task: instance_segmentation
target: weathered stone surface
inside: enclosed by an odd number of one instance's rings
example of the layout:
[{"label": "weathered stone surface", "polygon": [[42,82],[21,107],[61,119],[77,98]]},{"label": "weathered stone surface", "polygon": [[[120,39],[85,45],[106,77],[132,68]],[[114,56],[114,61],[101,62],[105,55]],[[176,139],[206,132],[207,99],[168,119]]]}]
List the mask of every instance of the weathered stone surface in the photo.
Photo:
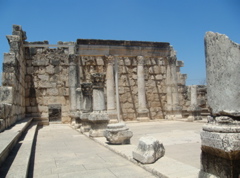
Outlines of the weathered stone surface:
[{"label": "weathered stone surface", "polygon": [[9,117],[11,112],[12,106],[12,104],[2,103],[0,103],[0,119],[2,119],[6,120],[7,118],[8,117]]},{"label": "weathered stone surface", "polygon": [[108,123],[107,128],[104,133],[104,137],[106,137],[107,141],[111,144],[130,144],[130,139],[133,135],[133,134],[130,130],[129,132],[129,128],[127,128],[125,123],[122,122],[120,123],[109,124]]},{"label": "weathered stone surface", "polygon": [[107,112],[105,111],[94,111],[89,115],[88,119],[91,124],[91,129],[89,133],[89,136],[92,137],[102,137],[104,136],[104,132],[107,127],[108,121],[109,123],[109,118]]},{"label": "weathered stone surface", "polygon": [[0,102],[12,104],[13,102],[13,90],[12,92],[13,88],[11,87],[0,87]]},{"label": "weathered stone surface", "polygon": [[140,162],[144,164],[148,164],[156,162],[159,158],[163,157],[165,153],[165,149],[162,143],[161,143],[155,138],[151,136],[144,136],[139,139],[139,143],[137,148],[134,152],[133,150],[133,158]]},{"label": "weathered stone surface", "polygon": [[231,41],[226,35],[218,34],[220,33],[207,32],[205,36],[205,53],[206,57],[207,77],[207,82],[208,102],[213,114],[215,115],[222,111],[227,110],[233,110],[240,113],[240,103],[238,99],[239,95],[240,77],[240,59],[239,61],[240,55],[240,45]]},{"label": "weathered stone surface", "polygon": [[203,151],[211,154],[217,156],[227,159],[232,160],[240,160],[240,149],[239,151],[240,145],[240,138],[239,133],[226,133],[216,132],[202,131],[201,134],[202,145],[202,149]]},{"label": "weathered stone surface", "polygon": [[231,160],[227,159],[217,156],[204,152],[202,152],[201,157],[201,164],[202,168],[199,173],[199,178],[238,178],[240,174],[240,169],[239,164],[240,166],[240,160]]},{"label": "weathered stone surface", "polygon": [[240,174],[239,164],[240,156],[240,123],[239,119],[240,113],[239,107],[240,103],[238,99],[239,91],[239,80],[240,74],[239,70],[240,64],[239,57],[240,59],[240,46],[229,40],[227,36],[211,32],[207,32],[205,38],[205,49],[207,73],[207,84],[208,100],[211,111],[211,116],[208,116],[208,124],[205,124],[201,133],[202,147],[201,145],[202,153],[201,162],[202,164],[199,176],[204,177],[208,177],[211,175],[218,177],[238,177]]}]

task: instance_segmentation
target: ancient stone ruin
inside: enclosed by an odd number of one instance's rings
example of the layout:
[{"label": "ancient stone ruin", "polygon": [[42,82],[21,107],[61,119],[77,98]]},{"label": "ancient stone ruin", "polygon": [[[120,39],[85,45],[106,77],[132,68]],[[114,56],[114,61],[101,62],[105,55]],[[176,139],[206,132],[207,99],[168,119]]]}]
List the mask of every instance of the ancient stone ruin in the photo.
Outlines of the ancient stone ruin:
[{"label": "ancient stone ruin", "polygon": [[203,131],[201,132],[202,148],[202,153],[201,157],[202,169],[198,177],[208,177],[212,176],[217,177],[226,177],[231,178],[239,177],[240,173],[240,104],[239,100],[240,72],[239,70],[240,66],[240,45],[233,42],[226,36],[221,34],[211,32],[207,32],[205,36],[205,50],[206,58],[208,103],[211,110],[211,116],[208,117],[208,123],[203,126]]},{"label": "ancient stone ruin", "polygon": [[[198,86],[196,91],[191,90],[185,84],[186,74],[181,74],[180,69],[183,65],[183,62],[177,60],[176,53],[171,45],[166,42],[119,41],[109,40],[77,39],[76,42],[59,42],[55,45],[48,44],[48,41],[34,42],[26,42],[27,37],[21,26],[17,25],[13,25],[13,30],[12,35],[7,36],[10,47],[10,51],[4,54],[2,85],[0,89],[1,119],[0,117],[1,131],[18,121],[26,117],[31,117],[39,121],[43,124],[47,124],[51,122],[72,123],[76,128],[80,128],[82,132],[91,130],[92,135],[103,135],[102,129],[106,127],[107,123],[116,123],[117,113],[116,100],[119,99],[119,110],[120,116],[122,121],[133,120],[144,121],[160,119],[178,119],[187,118],[195,112],[196,107],[199,115],[207,112],[206,97],[206,88]],[[116,62],[118,66],[118,87],[119,97],[116,98],[116,86],[114,80],[114,66]],[[196,97],[191,97],[191,92],[195,93]],[[190,120],[195,120],[193,116]],[[194,102],[190,99],[194,98]]]}]

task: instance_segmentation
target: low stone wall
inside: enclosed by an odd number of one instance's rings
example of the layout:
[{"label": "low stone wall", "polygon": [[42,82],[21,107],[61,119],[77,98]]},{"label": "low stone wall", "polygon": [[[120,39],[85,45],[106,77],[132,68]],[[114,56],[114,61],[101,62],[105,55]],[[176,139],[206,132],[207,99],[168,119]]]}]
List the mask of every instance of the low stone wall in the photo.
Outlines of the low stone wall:
[{"label": "low stone wall", "polygon": [[2,86],[4,86],[0,88],[0,92],[1,98],[0,96],[1,112],[1,131],[13,124],[18,120],[24,119],[25,115],[25,81],[26,65],[25,61],[24,54],[23,42],[26,38],[25,32],[22,30],[21,26],[13,25],[13,30],[12,35],[6,35],[9,43],[10,49],[9,53],[4,53],[3,71],[2,76]]}]

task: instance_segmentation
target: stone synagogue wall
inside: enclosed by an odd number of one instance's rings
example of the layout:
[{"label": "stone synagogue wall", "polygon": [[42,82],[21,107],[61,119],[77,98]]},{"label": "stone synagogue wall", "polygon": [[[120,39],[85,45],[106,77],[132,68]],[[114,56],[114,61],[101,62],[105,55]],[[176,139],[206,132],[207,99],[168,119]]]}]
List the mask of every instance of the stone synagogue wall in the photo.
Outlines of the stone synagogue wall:
[{"label": "stone synagogue wall", "polygon": [[[191,104],[190,92],[185,84],[186,74],[181,74],[180,69],[183,65],[183,61],[178,61],[174,50],[169,43],[157,42],[122,41],[110,40],[95,40],[79,39],[75,42],[60,42],[56,45],[49,45],[48,41],[36,42],[26,42],[26,34],[19,25],[13,25],[13,34],[7,36],[10,47],[10,52],[4,54],[2,86],[0,90],[1,119],[0,117],[2,130],[17,121],[27,117],[32,117],[41,121],[59,121],[63,123],[68,123],[84,109],[83,94],[82,84],[92,82],[91,75],[95,73],[100,73],[104,76],[104,89],[105,107],[109,115],[116,115],[116,97],[114,79],[114,71],[115,61],[117,61],[119,86],[120,113],[122,120],[134,120],[143,116],[152,120],[159,119],[173,119],[177,118],[188,117],[188,111]],[[205,102],[201,104],[206,110],[206,102],[202,98],[201,102]]]}]

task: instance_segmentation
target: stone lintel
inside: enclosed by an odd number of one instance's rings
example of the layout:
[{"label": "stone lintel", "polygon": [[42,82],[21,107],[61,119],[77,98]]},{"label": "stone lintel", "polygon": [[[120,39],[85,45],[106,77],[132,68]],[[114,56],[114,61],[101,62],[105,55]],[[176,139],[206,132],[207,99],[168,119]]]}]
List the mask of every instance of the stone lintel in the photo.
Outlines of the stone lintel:
[{"label": "stone lintel", "polygon": [[116,54],[122,57],[135,57],[141,55],[141,56],[150,57],[167,57],[167,56],[169,53],[169,49],[167,48],[161,48],[149,47],[129,46],[116,46],[98,45],[78,45],[77,48],[77,54],[83,56],[106,56],[110,55],[115,56]]}]

